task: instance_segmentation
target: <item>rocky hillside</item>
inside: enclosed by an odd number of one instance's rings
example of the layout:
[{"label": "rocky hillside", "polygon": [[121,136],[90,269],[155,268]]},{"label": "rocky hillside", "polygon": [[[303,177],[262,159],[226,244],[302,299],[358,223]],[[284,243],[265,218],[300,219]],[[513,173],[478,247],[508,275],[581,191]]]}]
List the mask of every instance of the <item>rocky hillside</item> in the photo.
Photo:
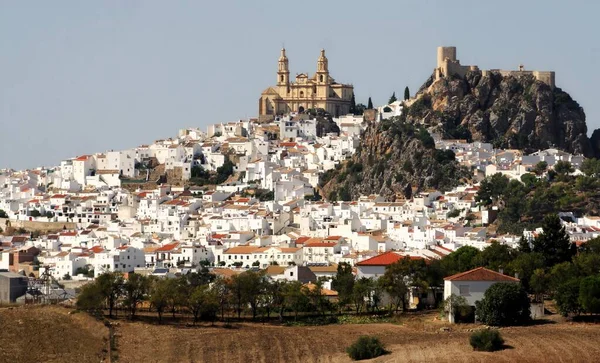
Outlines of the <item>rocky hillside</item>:
[{"label": "rocky hillside", "polygon": [[[567,93],[558,88],[553,89],[529,75],[515,76],[503,76],[495,72],[485,76],[479,71],[468,72],[464,78],[450,77],[433,82],[433,75],[418,91],[416,100],[410,103],[406,115],[408,123],[423,123],[431,130],[439,133],[445,138],[464,138],[491,143],[500,148],[516,148],[530,152],[545,148],[554,147],[573,153],[579,153],[588,156],[594,155],[594,149],[588,137],[584,110]],[[600,134],[599,139],[595,144],[600,144]]]},{"label": "rocky hillside", "polygon": [[446,191],[459,184],[462,178],[469,178],[469,172],[458,165],[451,151],[436,150],[433,139],[425,129],[407,123],[397,118],[369,125],[362,136],[359,148],[352,158],[337,170],[331,170],[324,174],[321,180],[321,194],[331,200],[348,200],[355,199],[361,195],[377,193],[382,195],[393,201],[396,197],[410,197],[413,191],[434,188]]}]

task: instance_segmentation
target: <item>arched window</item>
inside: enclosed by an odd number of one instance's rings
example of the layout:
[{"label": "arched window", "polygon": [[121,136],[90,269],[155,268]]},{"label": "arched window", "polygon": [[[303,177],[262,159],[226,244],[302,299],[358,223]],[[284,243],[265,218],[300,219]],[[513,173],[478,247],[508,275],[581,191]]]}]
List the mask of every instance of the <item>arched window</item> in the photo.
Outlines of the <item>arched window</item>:
[{"label": "arched window", "polygon": [[300,97],[304,97],[304,92],[302,91],[300,91]]},{"label": "arched window", "polygon": [[324,76],[322,75],[320,75],[320,82],[324,82]]},{"label": "arched window", "polygon": [[284,77],[282,74],[280,77],[280,82],[284,82]]}]

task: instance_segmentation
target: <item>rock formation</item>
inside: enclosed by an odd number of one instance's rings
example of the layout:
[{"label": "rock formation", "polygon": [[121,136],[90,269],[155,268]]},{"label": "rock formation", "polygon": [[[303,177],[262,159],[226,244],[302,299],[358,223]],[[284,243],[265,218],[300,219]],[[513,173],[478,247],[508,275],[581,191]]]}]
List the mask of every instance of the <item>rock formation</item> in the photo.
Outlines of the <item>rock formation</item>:
[{"label": "rock formation", "polygon": [[567,93],[558,88],[553,88],[528,74],[504,76],[494,72],[489,72],[483,76],[481,71],[468,71],[464,77],[449,76],[434,81],[433,74],[418,91],[416,99],[410,101],[406,110],[406,122],[418,124],[422,123],[432,131],[440,133],[444,138],[466,138],[474,141],[491,142],[495,147],[523,149],[527,152],[554,147],[576,154],[594,155],[592,144],[588,138],[584,110]]},{"label": "rock formation", "polygon": [[380,194],[391,200],[404,197],[409,198],[415,190],[425,190],[431,188],[442,190],[448,190],[457,185],[471,174],[456,162],[452,151],[436,150],[433,139],[425,129],[404,122],[397,118],[376,123],[370,123],[361,138],[360,145],[357,151],[350,160],[337,170],[328,171],[321,179],[322,188],[321,193],[325,198],[341,200],[355,200],[361,195]]}]

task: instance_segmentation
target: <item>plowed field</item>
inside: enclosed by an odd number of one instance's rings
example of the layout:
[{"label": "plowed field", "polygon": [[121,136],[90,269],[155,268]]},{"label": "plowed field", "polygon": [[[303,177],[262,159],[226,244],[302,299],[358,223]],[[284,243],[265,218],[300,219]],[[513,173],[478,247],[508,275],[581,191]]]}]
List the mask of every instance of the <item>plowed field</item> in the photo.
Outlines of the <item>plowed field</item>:
[{"label": "plowed field", "polygon": [[[450,331],[440,331],[441,327],[449,325],[434,319],[434,313],[404,320],[397,324],[334,325],[314,327],[290,327],[247,323],[237,324],[228,329],[219,324],[213,327],[207,324],[196,327],[181,325],[160,325],[119,320],[115,329],[118,362],[350,362],[344,351],[359,335],[377,335],[386,345],[390,353],[373,361],[380,362],[600,362],[600,325],[559,321],[546,324],[500,329],[507,346],[504,350],[493,353],[473,352],[468,342],[470,330],[478,327],[471,325],[452,326]],[[82,313],[72,314],[66,308],[52,307],[0,309],[0,362],[100,362],[106,359],[108,329],[100,322]]]}]

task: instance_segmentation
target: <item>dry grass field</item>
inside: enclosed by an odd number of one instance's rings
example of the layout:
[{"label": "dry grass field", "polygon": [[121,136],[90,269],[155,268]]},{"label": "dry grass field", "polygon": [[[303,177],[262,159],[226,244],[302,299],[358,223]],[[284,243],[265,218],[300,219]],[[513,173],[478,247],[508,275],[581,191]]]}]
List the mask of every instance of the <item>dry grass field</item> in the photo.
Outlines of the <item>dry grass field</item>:
[{"label": "dry grass field", "polygon": [[[453,326],[450,331],[440,331],[441,327],[448,325],[435,319],[435,313],[402,319],[398,324],[335,325],[312,327],[290,327],[247,323],[235,324],[230,330],[218,324],[214,327],[206,324],[196,327],[169,325],[162,326],[140,322],[117,321],[116,339],[118,362],[350,362],[344,351],[359,335],[378,335],[391,353],[372,361],[379,362],[600,362],[600,325],[557,321],[546,324],[500,329],[508,347],[502,351],[491,353],[474,352],[468,342],[469,330],[477,327],[467,325]],[[0,309],[0,362],[98,362],[105,358],[107,329],[103,324],[84,314],[70,314],[66,308],[48,307],[44,308],[28,308]]]}]

